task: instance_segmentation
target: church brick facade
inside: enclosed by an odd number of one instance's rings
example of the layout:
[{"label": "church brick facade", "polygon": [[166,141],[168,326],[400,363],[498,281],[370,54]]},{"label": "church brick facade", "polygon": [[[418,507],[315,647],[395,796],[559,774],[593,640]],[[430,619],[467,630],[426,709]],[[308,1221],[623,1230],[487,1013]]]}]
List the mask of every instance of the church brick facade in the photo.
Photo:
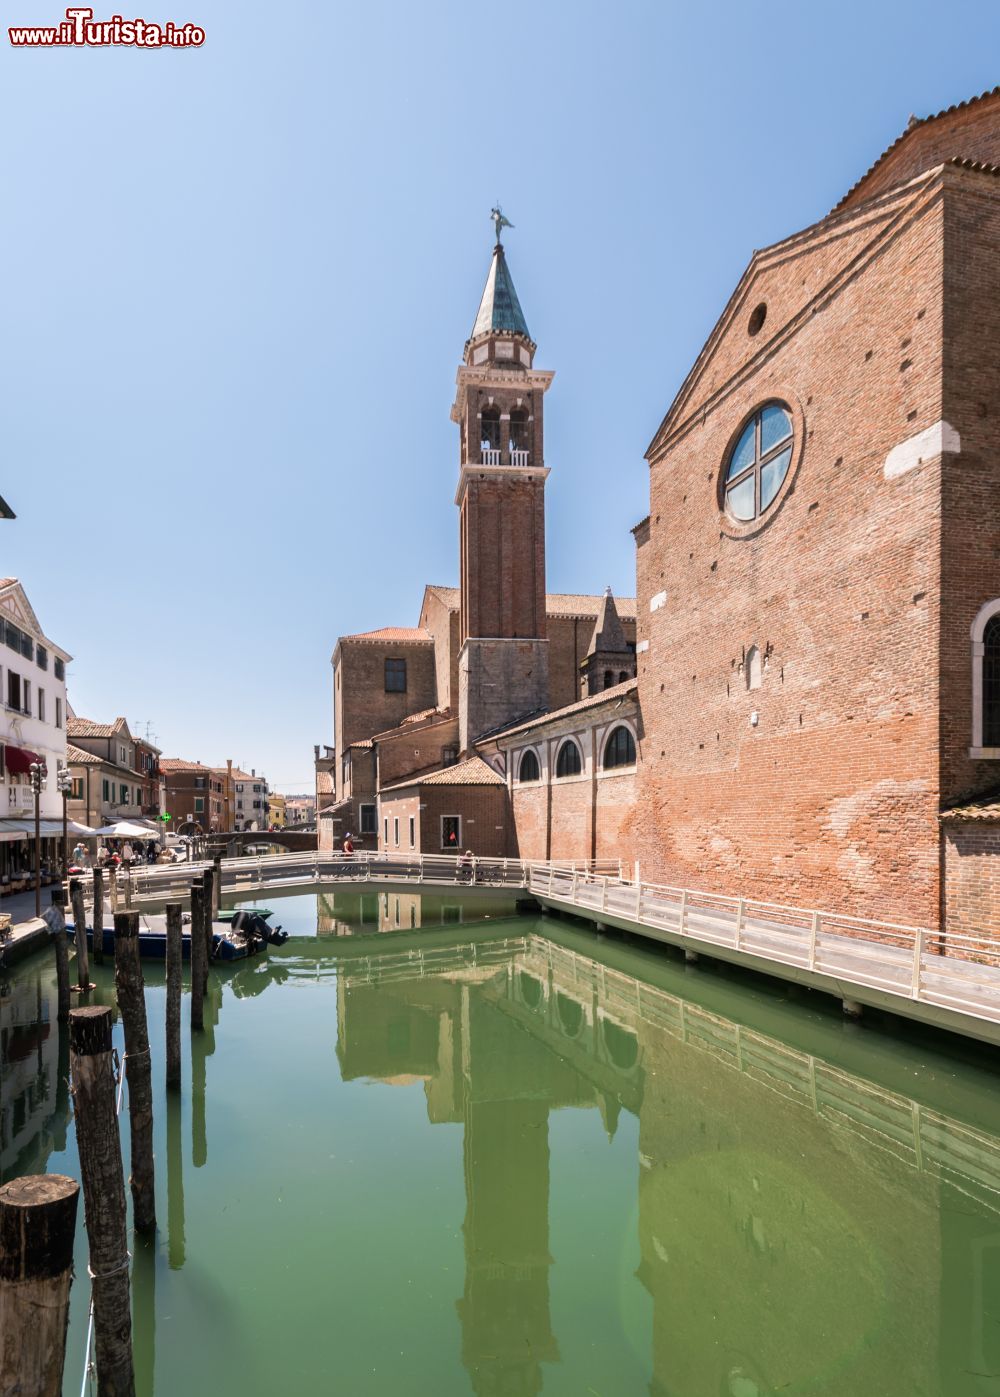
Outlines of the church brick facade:
[{"label": "church brick facade", "polygon": [[[441,802],[507,802],[487,841],[479,815],[465,821],[473,850],[561,860],[620,857],[665,884],[959,931],[1000,931],[1000,246],[1000,91],[912,125],[826,219],[755,255],[649,445],[649,515],[635,527],[637,602],[545,594],[543,397],[553,375],[538,369],[500,243],[458,378],[460,588],[429,587],[408,649],[414,689],[390,702],[367,694],[390,655],[384,633],[341,640],[335,658],[335,684],[361,686],[355,699],[335,692],[337,744],[373,738],[379,807],[408,821],[414,804],[422,849],[440,843]],[[377,754],[407,716],[426,709],[455,736],[448,760],[472,776],[489,771],[489,796],[447,776],[447,762],[415,744],[412,771],[379,777]]]}]

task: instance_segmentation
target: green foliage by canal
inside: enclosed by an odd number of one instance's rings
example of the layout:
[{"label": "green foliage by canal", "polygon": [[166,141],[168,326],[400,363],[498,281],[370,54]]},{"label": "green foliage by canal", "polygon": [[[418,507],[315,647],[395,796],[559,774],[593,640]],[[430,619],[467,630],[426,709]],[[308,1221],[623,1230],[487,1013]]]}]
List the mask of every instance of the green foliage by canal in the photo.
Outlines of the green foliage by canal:
[{"label": "green foliage by canal", "polygon": [[[292,939],[259,960],[214,968],[205,1031],[191,1042],[185,1018],[184,1085],[178,1100],[163,1091],[163,967],[144,962],[154,1063],[158,1236],[134,1247],[133,1292],[139,1394],[296,1394],[619,1397],[858,1397],[980,1397],[1000,1391],[1000,1126],[994,1054],[900,1026],[844,1023],[830,1002],[721,969],[687,968],[661,951],[605,940],[563,922],[516,916],[509,899],[337,893],[267,899]],[[44,955],[0,977],[1,1177],[36,1171],[78,1172],[66,1081],[69,1049],[55,1021],[54,967]],[[82,1208],[64,1392],[81,1391],[88,1294]],[[96,970],[98,1002],[113,1003],[110,967]]]}]

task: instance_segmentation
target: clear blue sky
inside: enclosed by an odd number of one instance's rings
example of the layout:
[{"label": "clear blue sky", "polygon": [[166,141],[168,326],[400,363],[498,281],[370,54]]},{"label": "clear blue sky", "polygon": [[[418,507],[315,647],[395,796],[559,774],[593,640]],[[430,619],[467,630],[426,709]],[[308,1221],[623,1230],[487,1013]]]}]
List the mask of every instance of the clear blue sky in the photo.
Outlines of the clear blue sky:
[{"label": "clear blue sky", "polygon": [[[549,590],[634,590],[631,526],[647,511],[645,447],[753,251],[821,218],[907,122],[1000,82],[1000,8],[979,3],[553,3],[523,5],[156,0],[144,18],[202,24],[208,39],[200,51],[11,51],[4,33],[0,71],[4,130],[3,459],[0,488],[19,516],[0,528],[0,572],[20,576],[49,636],[72,653],[70,701],[83,716],[150,721],[166,754],[263,767],[277,789],[311,789],[313,743],[332,740],[330,657],[337,634],[417,620],[423,582],[457,582],[456,430],[448,418],[456,368],[490,264],[490,206],[499,198],[516,227],[506,238],[511,269],[542,365],[558,374],[547,401]],[[63,15],[49,0],[10,0],[3,23],[43,23]]]}]

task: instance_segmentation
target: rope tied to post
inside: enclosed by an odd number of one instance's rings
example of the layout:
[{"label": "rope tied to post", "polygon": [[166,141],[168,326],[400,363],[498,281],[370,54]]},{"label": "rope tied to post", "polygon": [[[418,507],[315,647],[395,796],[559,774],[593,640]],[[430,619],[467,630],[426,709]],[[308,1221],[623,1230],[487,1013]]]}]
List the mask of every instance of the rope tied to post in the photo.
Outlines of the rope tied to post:
[{"label": "rope tied to post", "polygon": [[89,1264],[87,1268],[89,1278],[93,1281],[103,1281],[109,1279],[127,1269],[132,1259],[132,1252],[126,1251],[124,1259],[117,1265],[111,1269],[103,1273],[98,1274],[93,1272]]}]

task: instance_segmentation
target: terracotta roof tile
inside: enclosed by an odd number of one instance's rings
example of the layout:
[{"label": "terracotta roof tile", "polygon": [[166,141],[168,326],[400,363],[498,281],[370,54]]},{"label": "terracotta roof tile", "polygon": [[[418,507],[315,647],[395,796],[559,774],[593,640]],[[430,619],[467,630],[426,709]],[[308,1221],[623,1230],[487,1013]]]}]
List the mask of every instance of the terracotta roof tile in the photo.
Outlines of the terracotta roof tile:
[{"label": "terracotta roof tile", "polygon": [[419,725],[431,726],[451,720],[453,716],[451,708],[447,707],[441,708],[430,708],[408,715],[396,726],[375,735],[374,741],[381,740],[409,730]]},{"label": "terracotta roof tile", "polygon": [[941,813],[940,819],[954,819],[988,821],[1000,820],[1000,790],[996,790],[979,798],[945,809]]},{"label": "terracotta roof tile", "polygon": [[67,741],[66,758],[68,764],[100,764],[105,760],[97,755],[79,748]]},{"label": "terracotta roof tile", "polygon": [[[550,594],[546,598],[547,615],[556,616],[571,616],[596,617],[604,594]],[[460,602],[460,589],[429,584],[427,590],[433,593],[452,610],[458,610]],[[636,597],[616,597],[617,610],[623,619],[635,619],[637,611]]]},{"label": "terracotta roof tile", "polygon": [[388,627],[361,633],[357,633],[341,637],[341,641],[387,641],[407,643],[431,643],[433,639],[429,631],[421,628]]},{"label": "terracotta roof tile", "polygon": [[626,698],[637,691],[638,683],[637,679],[633,678],[559,709],[545,713],[491,735],[490,740],[504,739],[515,734],[544,725],[601,705],[606,702],[612,702]]},{"label": "terracotta roof tile", "polygon": [[180,759],[161,758],[159,764],[161,771],[167,774],[190,771],[208,773],[213,770],[196,761]]},{"label": "terracotta roof tile", "polygon": [[408,778],[389,787],[383,788],[384,792],[420,785],[449,786],[506,786],[506,781],[484,760],[477,755],[451,766],[437,769],[426,775]]},{"label": "terracotta roof tile", "polygon": [[67,717],[67,734],[71,737],[113,737],[120,731],[127,728],[126,720],[122,717],[118,717],[113,723],[98,723],[88,719],[77,717]]},{"label": "terracotta roof tile", "polygon": [[906,128],[878,157],[868,169],[854,184],[834,207],[834,212],[840,210],[879,167],[888,156],[910,137],[913,132],[933,122],[967,108],[1000,95],[1000,86],[998,86],[923,118],[911,118]]}]

